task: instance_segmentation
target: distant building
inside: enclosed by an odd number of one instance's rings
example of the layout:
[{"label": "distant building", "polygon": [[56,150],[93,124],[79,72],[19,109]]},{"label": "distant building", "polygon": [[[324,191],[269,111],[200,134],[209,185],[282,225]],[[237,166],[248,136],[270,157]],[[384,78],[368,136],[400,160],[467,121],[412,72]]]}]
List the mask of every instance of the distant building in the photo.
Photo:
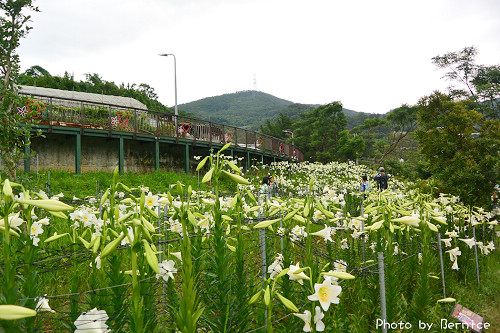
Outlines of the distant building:
[{"label": "distant building", "polygon": [[[133,108],[147,110],[146,105],[134,99],[129,97],[115,96],[92,93],[55,89],[42,87],[27,86],[21,85],[18,92],[24,95],[41,96],[49,98],[52,98],[52,104],[68,106],[68,99],[73,99],[79,102],[84,101],[90,103],[105,104],[128,108]],[[59,102],[58,99],[62,99]]]}]

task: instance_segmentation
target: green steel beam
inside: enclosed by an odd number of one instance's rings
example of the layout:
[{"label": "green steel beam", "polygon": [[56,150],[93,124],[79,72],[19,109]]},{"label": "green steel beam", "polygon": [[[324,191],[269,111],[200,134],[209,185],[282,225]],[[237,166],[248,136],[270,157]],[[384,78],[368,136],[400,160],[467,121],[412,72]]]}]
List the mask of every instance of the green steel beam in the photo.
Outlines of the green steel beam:
[{"label": "green steel beam", "polygon": [[122,174],[124,173],[124,140],[123,136],[120,136],[119,139],[119,173]]},{"label": "green steel beam", "polygon": [[24,171],[25,173],[29,173],[30,171],[30,157],[31,153],[30,144],[31,144],[29,136],[28,138],[27,136],[25,140],[24,153]]},{"label": "green steel beam", "polygon": [[159,171],[160,165],[160,156],[159,141],[155,141],[155,171]]},{"label": "green steel beam", "polygon": [[75,173],[77,174],[81,174],[81,135],[80,133],[76,133],[75,140]]},{"label": "green steel beam", "polygon": [[189,144],[186,143],[185,146],[185,170],[186,174],[189,174],[190,171],[189,166]]},{"label": "green steel beam", "polygon": [[251,152],[247,151],[247,155],[246,162],[247,168],[245,169],[249,170],[250,168],[251,163],[250,158],[250,153]]}]

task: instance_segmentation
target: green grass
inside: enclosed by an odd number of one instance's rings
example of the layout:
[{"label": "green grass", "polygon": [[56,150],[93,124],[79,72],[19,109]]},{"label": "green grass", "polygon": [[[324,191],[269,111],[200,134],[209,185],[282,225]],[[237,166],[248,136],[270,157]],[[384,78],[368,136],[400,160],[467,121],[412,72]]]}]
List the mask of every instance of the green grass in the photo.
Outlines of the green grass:
[{"label": "green grass", "polygon": [[[74,196],[81,198],[98,195],[100,190],[104,190],[111,185],[112,177],[112,173],[104,172],[98,172],[86,173],[78,175],[70,172],[56,171],[42,171],[38,173],[38,178],[36,173],[19,174],[15,181],[34,191],[42,190],[47,192],[47,184],[50,184],[50,194],[54,195],[61,192],[65,195],[64,199],[70,199]],[[170,184],[174,184],[178,181],[187,186],[191,185],[194,190],[210,190],[211,188],[205,184],[201,184],[202,173],[200,173],[200,183],[198,187],[198,174],[180,174],[173,172],[161,172],[146,174],[137,174],[129,172],[119,176],[119,181],[128,186],[137,186],[142,185],[148,187],[152,193],[163,192],[168,192]],[[50,172],[50,182],[49,179],[49,172]]]},{"label": "green grass", "polygon": [[[452,292],[452,294],[447,296],[457,299],[457,303],[462,305],[474,312],[485,318],[485,322],[491,323],[491,327],[486,331],[490,333],[495,332],[500,332],[500,253],[497,249],[486,256],[480,255],[481,260],[480,277],[480,282],[479,287],[477,284],[476,275],[471,275],[467,281],[447,278],[447,284],[446,289],[448,293]],[[498,242],[495,246],[498,247]]]}]

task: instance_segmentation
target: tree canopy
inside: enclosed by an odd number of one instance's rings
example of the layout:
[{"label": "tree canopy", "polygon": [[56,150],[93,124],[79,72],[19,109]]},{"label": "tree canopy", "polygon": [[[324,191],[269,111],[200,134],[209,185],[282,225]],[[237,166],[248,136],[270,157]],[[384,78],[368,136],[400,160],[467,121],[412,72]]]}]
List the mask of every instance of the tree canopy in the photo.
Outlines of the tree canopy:
[{"label": "tree canopy", "polygon": [[326,162],[334,160],[337,155],[337,146],[339,139],[340,133],[344,130],[347,123],[346,117],[342,110],[342,104],[339,102],[333,102],[333,103],[322,105],[308,112],[301,114],[299,119],[295,125],[295,142],[303,151],[305,159],[310,159],[315,161]]},{"label": "tree canopy", "polygon": [[25,37],[31,29],[27,24],[31,16],[24,13],[27,11],[38,11],[37,7],[33,6],[31,0],[17,1],[0,1],[0,115],[0,149],[4,163],[6,164],[10,177],[14,178],[16,174],[17,162],[24,154],[24,146],[29,143],[30,135],[30,122],[26,123],[24,127],[17,125],[23,121],[24,116],[15,111],[15,107],[20,103],[20,99],[17,93],[17,87],[19,72],[19,56],[17,52],[21,39]]},{"label": "tree canopy", "polygon": [[421,98],[419,102],[418,118],[420,127],[416,132],[421,152],[426,157],[429,170],[438,182],[441,191],[456,194],[467,204],[487,205],[494,183],[500,176],[500,120],[485,120],[484,116],[474,108],[474,103],[467,101],[455,101],[452,97],[435,91],[432,95]]},{"label": "tree canopy", "polygon": [[[473,46],[469,46],[459,51],[451,52],[441,55],[432,58],[432,62],[439,68],[448,70],[443,77],[453,83],[449,88],[450,96],[467,99],[477,103],[476,109],[491,119],[496,119],[500,118],[500,65],[479,65],[475,63],[478,52],[477,48]],[[462,86],[457,87],[454,83],[458,83]]]},{"label": "tree canopy", "polygon": [[29,68],[23,73],[19,77],[18,83],[24,85],[34,86],[58,89],[101,94],[128,97],[133,98],[145,104],[149,110],[164,112],[170,112],[168,108],[158,101],[158,96],[152,87],[144,83],[138,85],[134,84],[127,84],[121,83],[119,87],[114,82],[104,80],[98,73],[89,73],[85,74],[85,81],[75,81],[72,75],[67,72],[62,76],[53,76],[46,70],[40,66],[36,65]]}]

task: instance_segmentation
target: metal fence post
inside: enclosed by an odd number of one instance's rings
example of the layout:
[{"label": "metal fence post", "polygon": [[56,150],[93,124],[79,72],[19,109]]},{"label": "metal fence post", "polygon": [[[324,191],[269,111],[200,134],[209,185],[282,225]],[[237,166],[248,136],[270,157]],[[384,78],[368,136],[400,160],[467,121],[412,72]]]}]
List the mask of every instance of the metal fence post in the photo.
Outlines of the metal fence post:
[{"label": "metal fence post", "polygon": [[[284,247],[283,238],[284,237],[283,233],[281,233],[280,238],[280,243],[281,253],[282,255],[284,251]],[[280,212],[280,230],[281,230],[283,226],[282,227],[283,218],[283,214],[284,213]]]},{"label": "metal fence post", "polygon": [[[364,233],[361,235],[362,241],[362,257],[363,267],[364,267],[366,259],[365,240],[365,235]],[[361,210],[360,215],[363,219],[364,217],[364,210],[363,201],[361,204]],[[364,220],[361,220],[361,230],[363,233],[365,230],[365,224]]]},{"label": "metal fence post", "polygon": [[437,233],[438,243],[438,248],[440,261],[441,273],[441,277],[443,289],[443,298],[446,298],[445,280],[444,271],[444,267],[441,242],[441,237],[440,232]]},{"label": "metal fence post", "polygon": [[50,196],[50,169],[48,172],[48,179],[46,185],[46,193],[49,198]]},{"label": "metal fence post", "polygon": [[477,277],[477,281],[478,287],[480,283],[479,270],[478,256],[477,251],[476,237],[475,226],[472,227],[473,232],[474,246],[475,254],[476,272]]},{"label": "metal fence post", "polygon": [[382,252],[378,252],[378,257],[379,275],[380,287],[381,309],[381,316],[383,328],[382,326],[382,332],[387,333],[387,329],[386,325],[385,325],[387,321],[386,306],[385,284],[384,263],[384,253]]},{"label": "metal fence post", "polygon": [[[159,217],[158,220],[158,232],[161,233],[162,227],[162,222],[161,209],[160,204],[157,208],[157,213]],[[164,255],[163,250],[162,243],[160,242],[160,238],[158,238],[158,248],[160,253],[159,258],[160,264],[163,260]]]},{"label": "metal fence post", "polygon": [[101,200],[103,193],[102,189],[101,191],[100,189],[98,201],[99,201],[99,216],[103,217],[102,216],[102,205]]},{"label": "metal fence post", "polygon": [[[266,286],[267,265],[266,260],[266,245],[265,228],[260,228],[259,231],[259,239],[261,255],[262,265],[262,286],[264,290]],[[259,222],[263,217],[263,208],[259,208]],[[266,308],[264,321],[265,323],[265,327],[267,330],[267,318],[268,314],[267,312],[267,308]],[[259,195],[259,206],[261,203],[262,198]]]}]

